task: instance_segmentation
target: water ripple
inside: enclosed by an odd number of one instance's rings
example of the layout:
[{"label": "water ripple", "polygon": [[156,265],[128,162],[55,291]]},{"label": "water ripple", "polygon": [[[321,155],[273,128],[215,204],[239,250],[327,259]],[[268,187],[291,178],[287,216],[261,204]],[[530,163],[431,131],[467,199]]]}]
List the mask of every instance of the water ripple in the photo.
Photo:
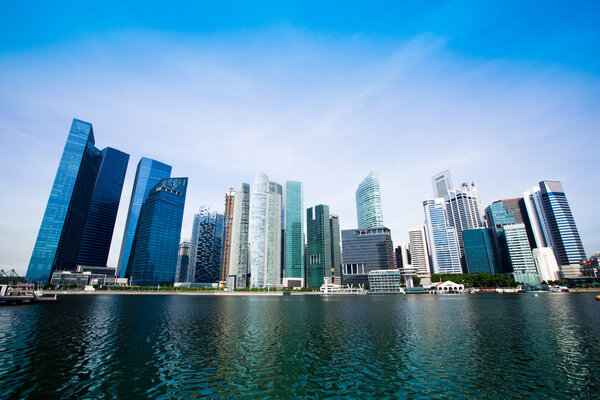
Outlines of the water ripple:
[{"label": "water ripple", "polygon": [[0,308],[0,398],[147,398],[168,399],[191,398],[409,398],[596,398],[600,390],[600,306],[587,294],[541,294],[538,298],[510,294],[466,296],[372,296],[342,297],[296,296],[285,297],[133,296],[122,295],[62,296],[58,304]]}]

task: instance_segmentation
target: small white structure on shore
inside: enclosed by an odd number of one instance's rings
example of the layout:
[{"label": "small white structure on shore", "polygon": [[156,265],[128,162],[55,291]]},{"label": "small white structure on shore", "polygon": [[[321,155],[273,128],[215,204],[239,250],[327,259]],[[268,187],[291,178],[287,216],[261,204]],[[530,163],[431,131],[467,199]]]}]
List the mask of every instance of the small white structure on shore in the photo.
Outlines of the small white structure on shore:
[{"label": "small white structure on shore", "polygon": [[359,287],[355,288],[351,285],[350,287],[346,286],[337,285],[330,282],[330,278],[326,277],[325,276],[323,285],[320,288],[320,293],[323,294],[365,294],[366,292],[360,284]]},{"label": "small white structure on shore", "polygon": [[446,281],[444,282],[433,283],[430,288],[430,293],[435,294],[453,293],[452,294],[464,293],[465,291],[464,285],[455,283],[451,281]]}]

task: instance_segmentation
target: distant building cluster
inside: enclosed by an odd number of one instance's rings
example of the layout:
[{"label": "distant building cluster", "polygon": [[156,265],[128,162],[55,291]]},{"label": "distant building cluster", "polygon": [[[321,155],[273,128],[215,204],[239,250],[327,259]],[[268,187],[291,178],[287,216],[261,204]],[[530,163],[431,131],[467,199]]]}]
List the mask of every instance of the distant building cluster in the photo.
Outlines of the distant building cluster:
[{"label": "distant building cluster", "polygon": [[475,182],[465,182],[458,188],[453,187],[450,170],[432,176],[433,196],[423,202],[424,223],[408,231],[409,243],[394,248],[390,229],[384,226],[380,184],[377,173],[371,172],[356,189],[357,229],[340,230],[339,217],[331,214],[329,205],[319,204],[304,209],[303,182],[287,181],[284,186],[258,172],[252,184],[244,183],[226,193],[224,214],[202,206],[194,217],[191,241],[180,238],[188,181],[186,177],[171,177],[171,166],[145,157],[138,162],[117,268],[108,268],[107,261],[129,156],[114,148],[95,149],[92,124],[75,119],[72,124],[54,182],[27,272],[27,280],[34,282],[96,282],[144,286],[167,285],[222,287],[231,289],[320,287],[323,283],[364,287],[374,284],[383,292],[396,292],[400,284],[413,285],[413,278],[429,284],[432,273],[460,274],[467,273],[511,274],[517,282],[534,285],[538,283],[598,274],[597,259],[588,261],[561,182],[544,181],[524,192],[523,197],[496,201],[484,209]]}]

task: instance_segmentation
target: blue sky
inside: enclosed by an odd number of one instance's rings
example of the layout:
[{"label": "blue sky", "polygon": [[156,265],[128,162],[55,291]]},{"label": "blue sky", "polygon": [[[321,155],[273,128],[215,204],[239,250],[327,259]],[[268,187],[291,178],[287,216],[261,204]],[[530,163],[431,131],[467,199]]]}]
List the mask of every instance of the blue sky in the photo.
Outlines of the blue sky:
[{"label": "blue sky", "polygon": [[142,2],[123,5],[118,2],[62,2],[58,5],[24,1],[1,5],[0,44],[0,172],[11,187],[0,195],[0,267],[26,268],[72,117],[94,123],[97,147],[111,146],[132,154],[108,264],[116,265],[135,168],[140,156],[150,156],[173,165],[173,175],[191,177],[182,236],[190,237],[192,215],[203,203],[221,211],[226,188],[250,181],[259,169],[276,181],[303,180],[307,207],[324,202],[339,216],[342,229],[355,227],[354,191],[359,182],[373,169],[381,175],[385,222],[392,230],[395,244],[407,242],[406,231],[423,221],[422,200],[431,192],[430,175],[450,167],[455,185],[468,180],[477,182],[485,206],[497,199],[516,197],[542,179],[562,180],[588,254],[600,250],[600,224],[595,209],[600,194],[597,161],[600,125],[600,27],[600,4],[593,2],[397,2],[250,2],[228,3]]}]

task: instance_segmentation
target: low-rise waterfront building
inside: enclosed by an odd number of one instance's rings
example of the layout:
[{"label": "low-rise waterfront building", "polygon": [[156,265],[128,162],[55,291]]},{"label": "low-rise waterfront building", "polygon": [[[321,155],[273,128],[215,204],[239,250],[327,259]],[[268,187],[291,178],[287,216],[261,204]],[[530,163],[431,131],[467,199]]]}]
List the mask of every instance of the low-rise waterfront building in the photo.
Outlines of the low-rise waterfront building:
[{"label": "low-rise waterfront building", "polygon": [[451,281],[447,281],[443,282],[433,283],[430,288],[430,293],[437,294],[445,294],[449,293],[453,294],[464,293],[465,290],[464,285],[455,283]]},{"label": "low-rise waterfront building", "polygon": [[401,273],[399,269],[387,269],[383,270],[373,270],[368,273],[369,287],[370,288],[369,292],[377,294],[396,294],[403,293],[401,282]]}]

